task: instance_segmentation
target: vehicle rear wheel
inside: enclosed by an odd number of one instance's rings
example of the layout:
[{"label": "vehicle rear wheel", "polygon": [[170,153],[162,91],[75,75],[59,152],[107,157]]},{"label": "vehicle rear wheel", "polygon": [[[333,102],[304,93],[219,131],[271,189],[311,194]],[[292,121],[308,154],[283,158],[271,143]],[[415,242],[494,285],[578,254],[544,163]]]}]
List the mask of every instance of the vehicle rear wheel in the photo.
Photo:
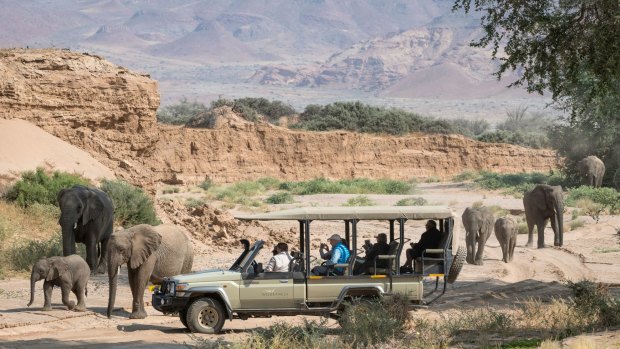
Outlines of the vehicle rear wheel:
[{"label": "vehicle rear wheel", "polygon": [[179,311],[179,316],[180,320],[185,327],[188,328],[187,317],[187,313],[188,313],[187,309],[183,309]]},{"label": "vehicle rear wheel", "polygon": [[466,256],[466,251],[463,246],[459,246],[459,247],[451,265],[449,270],[449,274],[447,278],[447,283],[454,283],[456,280],[464,264]]},{"label": "vehicle rear wheel", "polygon": [[193,302],[189,307],[187,311],[187,325],[191,332],[198,333],[214,334],[219,332],[223,326],[225,319],[225,312],[220,302],[212,298],[204,297],[206,298],[201,298]]}]

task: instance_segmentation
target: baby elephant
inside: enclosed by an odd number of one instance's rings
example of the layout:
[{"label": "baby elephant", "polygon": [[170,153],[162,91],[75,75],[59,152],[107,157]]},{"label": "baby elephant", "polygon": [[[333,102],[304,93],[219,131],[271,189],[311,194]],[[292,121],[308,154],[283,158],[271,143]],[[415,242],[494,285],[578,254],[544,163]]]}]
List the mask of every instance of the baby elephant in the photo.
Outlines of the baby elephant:
[{"label": "baby elephant", "polygon": [[[45,279],[43,287],[44,291],[44,305],[43,310],[47,311],[51,310],[51,305],[52,291],[54,286],[60,286],[62,294],[62,302],[69,310],[82,311],[86,311],[85,300],[87,293],[87,285],[90,275],[90,268],[84,259],[78,255],[71,255],[64,257],[58,257],[42,258],[33,265],[31,277],[31,294],[30,301],[27,306],[31,306],[34,300],[35,287],[35,283],[41,279]],[[74,302],[69,300],[70,291],[76,295],[78,302],[77,307]]]},{"label": "baby elephant", "polygon": [[495,223],[494,228],[495,235],[500,244],[502,250],[503,256],[503,261],[508,264],[513,258],[514,249],[516,244],[518,230],[516,221],[510,217],[502,217],[497,219]]}]

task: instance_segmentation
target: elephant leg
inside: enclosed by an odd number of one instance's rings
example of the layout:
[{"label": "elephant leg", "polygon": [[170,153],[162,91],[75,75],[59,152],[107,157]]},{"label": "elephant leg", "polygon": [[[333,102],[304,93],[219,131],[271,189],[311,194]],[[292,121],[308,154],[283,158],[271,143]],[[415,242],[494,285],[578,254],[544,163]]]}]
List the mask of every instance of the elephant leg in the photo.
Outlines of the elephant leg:
[{"label": "elephant leg", "polygon": [[528,219],[527,223],[528,229],[528,240],[525,246],[528,247],[533,247],[533,234],[535,225],[532,221],[531,223]]},{"label": "elephant leg", "polygon": [[556,217],[553,217],[551,220],[551,226],[554,233],[554,246],[561,246],[560,238],[557,221]]},{"label": "elephant leg", "polygon": [[547,223],[547,220],[543,220],[542,222],[538,222],[536,226],[537,226],[538,236],[538,240],[537,247],[540,248],[544,248],[544,230]]},{"label": "elephant leg", "polygon": [[44,305],[42,310],[45,311],[49,311],[53,308],[51,308],[51,303],[52,293],[54,285],[52,283],[48,281],[44,281],[43,287],[44,293]]},{"label": "elephant leg", "polygon": [[73,308],[74,311],[78,311],[82,312],[86,310],[85,303],[85,285],[81,285],[79,284],[74,287],[73,292],[75,295],[78,301],[77,305]]},{"label": "elephant leg", "polygon": [[129,317],[132,319],[143,319],[147,317],[147,314],[144,307],[144,292],[151,274],[153,270],[155,259],[145,261],[138,269],[130,270],[131,275],[129,281],[132,291],[133,296],[132,311]]},{"label": "elephant leg", "polygon": [[481,236],[478,241],[477,252],[476,252],[474,264],[477,265],[483,265],[483,253],[485,241],[484,240]]},{"label": "elephant leg", "polygon": [[513,259],[514,251],[516,244],[516,242],[517,238],[515,234],[510,240],[509,247],[509,260],[507,261],[511,262]]},{"label": "elephant leg", "polygon": [[101,241],[101,245],[100,251],[101,249],[101,254],[99,258],[99,265],[97,269],[97,273],[99,274],[103,274],[106,272],[107,268],[107,261],[106,257],[107,253],[107,247],[108,239],[105,239]]},{"label": "elephant leg", "polygon": [[91,238],[86,239],[85,243],[86,247],[86,261],[89,266],[91,275],[92,275],[96,274],[97,270],[97,265],[98,260],[97,251],[97,245],[96,241],[94,237],[89,237]]},{"label": "elephant leg", "polygon": [[68,284],[63,284],[59,287],[61,288],[62,302],[67,308],[68,310],[72,310],[75,306],[75,302],[71,301],[70,298],[71,288]]},{"label": "elephant leg", "polygon": [[475,260],[476,247],[476,243],[475,236],[471,236],[474,234],[471,234],[466,236],[466,245],[467,247],[466,262],[470,264],[474,264]]}]

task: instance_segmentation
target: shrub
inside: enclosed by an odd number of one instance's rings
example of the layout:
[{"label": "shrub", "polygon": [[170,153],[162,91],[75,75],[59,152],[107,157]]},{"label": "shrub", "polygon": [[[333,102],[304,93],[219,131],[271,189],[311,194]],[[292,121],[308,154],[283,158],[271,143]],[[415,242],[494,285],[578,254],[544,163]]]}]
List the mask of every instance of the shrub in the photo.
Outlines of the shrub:
[{"label": "shrub", "polygon": [[588,199],[592,201],[593,203],[601,205],[604,209],[608,210],[610,214],[617,214],[620,210],[620,192],[612,188],[595,188],[587,186],[581,186],[581,187],[570,189],[566,200],[566,204],[571,206],[576,205],[579,200]]},{"label": "shrub", "polygon": [[480,177],[480,173],[479,172],[471,171],[465,171],[457,175],[452,178],[452,181],[456,182],[460,182],[472,180],[476,179]]},{"label": "shrub", "polygon": [[187,199],[186,199],[184,203],[185,207],[192,209],[195,208],[202,206],[207,202],[203,199],[189,198]]},{"label": "shrub", "polygon": [[191,127],[199,127],[212,128],[214,124],[216,117],[214,110],[221,107],[226,106],[230,107],[233,111],[248,121],[255,122],[259,120],[259,115],[263,115],[269,123],[277,123],[282,116],[288,116],[296,113],[295,109],[291,106],[280,101],[270,101],[264,98],[252,98],[248,97],[233,100],[220,98],[211,102],[210,107],[186,120],[185,124]]},{"label": "shrub", "polygon": [[162,107],[157,111],[157,120],[162,123],[177,125],[184,125],[191,119],[207,113],[208,109],[204,104],[196,101],[190,103],[184,96],[178,104]]},{"label": "shrub", "polygon": [[570,229],[571,231],[584,226],[585,224],[586,223],[582,220],[574,220],[570,222]]},{"label": "shrub", "polygon": [[114,205],[115,209],[115,218],[116,222],[124,227],[130,227],[139,224],[143,224],[157,225],[161,223],[156,214],[153,203],[149,197],[142,189],[120,180],[104,180],[101,186],[101,190],[107,193]]},{"label": "shrub", "polygon": [[415,132],[442,133],[454,133],[453,127],[447,121],[424,117],[401,109],[377,107],[357,102],[338,102],[322,106],[318,105],[308,105],[300,116],[300,122],[295,126],[308,130],[316,131],[341,130],[368,133],[380,133],[400,135]]},{"label": "shrub", "polygon": [[460,118],[459,119],[449,120],[448,121],[451,125],[455,133],[461,134],[468,137],[472,138],[478,136],[482,134],[490,128],[490,124],[486,120],[482,119],[471,120]]},{"label": "shrub", "polygon": [[[9,250],[9,258],[14,269],[20,271],[27,271],[32,269],[33,264],[41,258],[55,256],[62,256],[63,251],[62,244],[62,238],[60,234],[58,234],[46,240],[41,241],[31,240],[25,241],[15,245]],[[79,244],[77,246],[83,246],[83,244]]]},{"label": "shrub", "polygon": [[76,174],[70,174],[65,172],[55,171],[50,177],[42,168],[38,168],[34,171],[23,172],[20,180],[13,185],[9,190],[6,195],[7,200],[12,201],[23,207],[27,207],[35,203],[57,205],[56,198],[61,189],[71,187],[76,184],[88,185],[89,181]]},{"label": "shrub", "polygon": [[347,202],[342,206],[372,206],[376,205],[376,203],[364,195],[360,195],[360,196],[353,197],[347,200]]},{"label": "shrub", "polygon": [[180,193],[180,189],[177,187],[167,187],[169,188],[165,188],[162,192],[164,194]]},{"label": "shrub", "polygon": [[437,176],[429,176],[431,177],[427,177],[424,182],[427,183],[436,183],[442,181],[440,180],[442,179]]},{"label": "shrub", "polygon": [[519,222],[517,226],[518,234],[527,234],[529,233],[527,223],[523,222],[520,223]]},{"label": "shrub", "polygon": [[406,297],[400,294],[394,294],[394,295],[374,300],[364,300],[357,302],[346,304],[343,312],[339,320],[342,330],[342,337],[346,343],[350,343],[352,347],[360,347],[373,346],[379,343],[383,343],[392,338],[402,337],[405,326],[410,319],[410,315],[408,309],[408,301]]},{"label": "shrub", "polygon": [[245,342],[233,344],[232,348],[246,349],[244,348],[261,349],[280,349],[303,348],[328,348],[339,349],[350,348],[350,346],[338,339],[331,339],[327,336],[329,329],[326,327],[324,322],[309,321],[304,319],[304,324],[296,326],[281,322],[275,324],[266,329],[260,329],[253,332]]},{"label": "shrub", "polygon": [[198,185],[200,188],[206,191],[210,189],[213,185],[213,184],[212,180],[208,179],[206,179]]},{"label": "shrub", "polygon": [[399,200],[396,204],[396,206],[423,206],[428,204],[427,200],[421,197],[409,197],[411,198],[406,198]]},{"label": "shrub", "polygon": [[293,197],[290,193],[286,192],[279,192],[272,195],[265,199],[265,202],[271,204],[279,204],[292,203],[293,201]]}]

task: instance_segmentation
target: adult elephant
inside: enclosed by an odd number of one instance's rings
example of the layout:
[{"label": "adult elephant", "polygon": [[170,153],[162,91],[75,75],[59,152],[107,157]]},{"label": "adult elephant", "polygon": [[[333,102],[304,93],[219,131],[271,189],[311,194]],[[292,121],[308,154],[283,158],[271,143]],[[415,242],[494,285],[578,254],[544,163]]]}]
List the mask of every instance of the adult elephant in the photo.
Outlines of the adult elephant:
[{"label": "adult elephant", "polygon": [[493,225],[495,221],[493,213],[488,208],[484,207],[475,208],[473,207],[467,207],[462,216],[462,221],[466,231],[466,243],[467,251],[466,260],[468,264],[482,265],[484,246],[493,231]]},{"label": "adult elephant", "polygon": [[114,209],[112,202],[106,193],[97,189],[75,184],[73,187],[61,190],[56,198],[61,210],[59,222],[62,228],[63,255],[68,256],[76,253],[76,243],[84,243],[86,247],[86,260],[92,273],[105,273],[105,268],[107,243],[113,231]]},{"label": "adult elephant", "polygon": [[602,160],[595,156],[589,156],[579,161],[578,166],[582,181],[582,184],[594,187],[601,187],[603,178],[605,171],[605,166]]},{"label": "adult elephant", "polygon": [[111,315],[115,301],[119,268],[122,264],[127,263],[128,273],[128,279],[133,297],[131,319],[144,319],[147,315],[144,307],[143,294],[149,280],[153,283],[160,283],[164,277],[186,273],[190,271],[193,263],[193,247],[187,236],[180,228],[170,224],[155,226],[141,224],[127,229],[115,232],[111,237],[108,246],[108,273],[110,286],[107,313],[108,319]]},{"label": "adult elephant", "polygon": [[544,230],[548,222],[551,221],[551,226],[554,232],[554,246],[563,246],[563,192],[561,186],[552,186],[544,184],[538,184],[530,191],[526,192],[523,198],[523,202],[528,230],[528,238],[527,247],[533,247],[533,230],[535,225],[538,230],[538,248],[544,248]]}]

